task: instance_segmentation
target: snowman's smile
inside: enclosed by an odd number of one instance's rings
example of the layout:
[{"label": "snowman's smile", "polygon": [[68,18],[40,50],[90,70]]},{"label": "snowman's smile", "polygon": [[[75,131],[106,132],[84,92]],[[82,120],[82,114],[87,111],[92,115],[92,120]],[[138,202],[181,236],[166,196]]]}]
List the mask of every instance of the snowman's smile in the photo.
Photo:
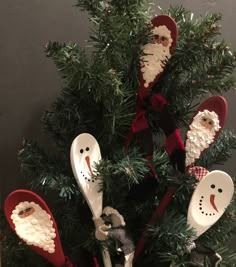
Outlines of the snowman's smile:
[{"label": "snowman's smile", "polygon": [[210,195],[210,202],[213,208],[218,212],[218,210],[215,204],[215,195],[211,194],[213,195]]},{"label": "snowman's smile", "polygon": [[[203,205],[204,196],[201,196],[201,199],[199,201],[199,209],[201,212],[203,214],[207,216],[209,215],[210,216],[215,215],[215,213],[210,213],[206,212],[203,208],[204,205]],[[215,202],[215,198],[216,196],[215,194],[210,194],[210,203],[213,208],[216,212],[219,212]],[[220,195],[223,191],[222,188],[218,188],[218,190],[215,184],[211,184],[209,187],[211,188],[209,189],[215,192],[218,196],[218,192]],[[205,203],[205,201],[204,200],[205,204],[205,207],[208,207],[209,210],[208,203],[206,203],[208,201],[207,199]],[[218,197],[220,197],[219,195]]]},{"label": "snowman's smile", "polygon": [[[206,212],[204,209],[204,196],[201,196],[201,199],[199,201],[199,209],[203,215],[208,216],[214,216],[215,214],[214,212],[210,213]],[[215,195],[210,195],[210,202],[213,208],[218,212],[217,208],[214,201]]]}]

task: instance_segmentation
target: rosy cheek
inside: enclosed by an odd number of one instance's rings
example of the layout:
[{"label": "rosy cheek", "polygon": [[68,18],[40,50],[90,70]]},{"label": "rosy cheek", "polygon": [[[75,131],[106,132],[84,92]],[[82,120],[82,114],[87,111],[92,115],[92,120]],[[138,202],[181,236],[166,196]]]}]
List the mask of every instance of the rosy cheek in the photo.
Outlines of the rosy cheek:
[{"label": "rosy cheek", "polygon": [[164,40],[166,41],[161,41],[161,42],[164,47],[168,46],[169,43],[168,40]]}]

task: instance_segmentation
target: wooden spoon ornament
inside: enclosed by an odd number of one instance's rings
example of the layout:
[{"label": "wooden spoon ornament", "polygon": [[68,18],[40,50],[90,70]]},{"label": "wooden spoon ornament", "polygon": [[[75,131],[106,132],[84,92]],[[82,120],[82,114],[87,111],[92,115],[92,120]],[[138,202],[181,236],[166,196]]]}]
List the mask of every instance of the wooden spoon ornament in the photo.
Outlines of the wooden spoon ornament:
[{"label": "wooden spoon ornament", "polygon": [[142,148],[148,159],[152,158],[153,148],[152,132],[146,119],[147,106],[151,107],[155,110],[161,111],[166,104],[166,100],[159,94],[152,98],[148,104],[147,99],[151,91],[153,86],[164,70],[166,64],[171,57],[176,44],[178,33],[177,25],[173,18],[167,15],[160,15],[153,18],[151,22],[152,29],[151,30],[151,34],[152,42],[145,44],[142,48],[142,54],[140,58],[140,85],[137,93],[136,110],[136,114],[133,120],[130,131],[126,139],[125,146],[127,150],[129,146],[135,134],[136,134]]},{"label": "wooden spoon ornament", "polygon": [[74,175],[83,195],[87,202],[94,217],[98,217],[102,214],[103,200],[103,194],[100,188],[100,180],[92,178],[92,175],[95,171],[95,164],[101,160],[101,155],[100,148],[96,140],[91,134],[83,133],[76,137],[73,142],[71,148],[71,164]]},{"label": "wooden spoon ornament", "polygon": [[174,49],[175,48],[178,35],[178,29],[175,20],[171,17],[165,14],[154,17],[151,22],[152,26],[151,34],[152,42],[147,44],[143,46],[143,54],[140,59],[140,66],[141,64],[140,73],[140,86],[138,90],[138,98],[142,99],[149,94],[153,86],[160,76],[164,69],[166,64],[171,57]]},{"label": "wooden spoon ornament", "polygon": [[208,170],[200,166],[193,166],[195,162],[215,141],[223,129],[227,115],[228,106],[227,105],[227,101],[221,96],[214,96],[209,98],[201,104],[195,113],[189,126],[189,129],[186,135],[185,147],[186,153],[186,166],[189,173],[194,175],[200,181],[208,172]]},{"label": "wooden spoon ornament", "polygon": [[[103,193],[100,187],[101,180],[94,178],[93,174],[95,174],[95,164],[99,163],[101,159],[101,155],[100,148],[96,139],[91,135],[87,133],[83,133],[76,137],[73,142],[71,148],[70,156],[73,173],[83,195],[87,202],[91,211],[96,228],[97,229],[102,222],[100,217],[102,213],[103,205]],[[103,250],[103,260],[105,267],[112,267],[110,257],[108,250],[105,247]]]},{"label": "wooden spoon ornament", "polygon": [[[201,167],[192,169],[195,162],[202,154],[202,153],[212,145],[219,135],[224,126],[227,115],[228,108],[226,100],[221,96],[214,96],[209,98],[201,104],[195,113],[193,117],[186,135],[185,147],[186,153],[186,170],[202,179],[208,171]],[[149,221],[148,225],[153,225],[156,221],[162,217],[172,198],[176,191],[176,188],[172,187],[169,187]],[[135,261],[142,252],[147,239],[146,234],[149,228],[147,226],[138,242],[135,253]]]},{"label": "wooden spoon ornament", "polygon": [[[227,207],[230,203],[234,193],[234,185],[232,180],[230,176],[226,173],[222,171],[216,170],[207,174],[198,184],[193,194],[189,205],[187,219],[188,225],[196,231],[196,236],[197,238],[205,232],[219,220],[224,213]],[[199,241],[195,240],[190,250],[193,263],[194,262],[198,262],[203,264],[205,256],[208,257],[212,267],[216,267],[222,260],[221,256],[212,249],[206,246]]]},{"label": "wooden spoon ornament", "polygon": [[[188,214],[188,220],[192,226],[199,222],[199,227],[194,227],[197,231],[197,236],[199,236],[215,223],[223,214],[225,208],[229,204],[232,197],[231,192],[233,195],[233,182],[229,175],[220,171],[213,171],[209,173],[205,168],[198,166],[193,166],[195,162],[204,152],[207,149],[214,143],[224,126],[227,115],[228,108],[226,100],[221,96],[214,96],[209,98],[201,104],[195,113],[190,124],[189,129],[186,135],[185,147],[186,151],[186,166],[189,173],[193,174],[198,178],[199,182],[195,190],[190,203]],[[224,192],[220,185],[225,186]],[[194,211],[197,205],[196,201],[198,201],[198,208]],[[208,194],[210,194],[210,198],[206,200]],[[196,216],[196,214],[201,214],[201,217]],[[226,193],[229,187],[229,194]],[[218,190],[216,183],[218,184]],[[200,196],[197,194],[203,194]],[[215,187],[216,189],[214,194]]]},{"label": "wooden spoon ornament", "polygon": [[216,170],[207,174],[198,184],[192,196],[188,210],[188,224],[196,230],[197,238],[201,235],[217,222],[223,214],[225,210],[230,203],[233,196],[234,190],[234,185],[232,180],[230,176],[226,173],[222,171]]},{"label": "wooden spoon ornament", "polygon": [[196,160],[200,158],[204,151],[212,145],[219,135],[224,126],[227,115],[228,108],[227,103],[224,97],[220,96],[214,96],[209,98],[201,104],[195,113],[189,127],[189,129],[187,132],[185,144],[186,156],[186,167],[188,168],[192,166]]},{"label": "wooden spoon ornament", "polygon": [[64,254],[62,248],[58,231],[56,223],[52,214],[50,210],[47,205],[42,198],[35,193],[31,191],[27,190],[16,190],[9,195],[6,200],[4,206],[4,210],[7,220],[11,227],[22,240],[34,250],[43,257],[50,261],[53,265],[57,267],[65,266],[71,267],[75,266],[69,262],[68,258]]}]

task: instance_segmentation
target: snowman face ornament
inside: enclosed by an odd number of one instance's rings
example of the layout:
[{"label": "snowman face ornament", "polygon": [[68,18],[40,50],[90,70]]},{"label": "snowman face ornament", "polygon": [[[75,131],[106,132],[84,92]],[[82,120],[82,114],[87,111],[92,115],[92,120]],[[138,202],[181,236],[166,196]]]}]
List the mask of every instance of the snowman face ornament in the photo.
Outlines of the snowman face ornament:
[{"label": "snowman face ornament", "polygon": [[101,160],[101,154],[99,146],[96,140],[91,134],[83,133],[76,137],[73,142],[71,148],[71,163],[74,175],[79,186],[92,212],[93,216],[98,217],[102,214],[102,192],[100,192],[99,180],[94,178],[93,176],[95,169],[95,164]]},{"label": "snowman face ornament", "polygon": [[199,236],[216,223],[223,214],[228,205],[229,205],[234,193],[234,185],[232,180],[230,176],[224,172],[216,170],[209,173],[200,181],[194,192],[189,206],[188,213],[188,224],[197,231],[197,236]]}]

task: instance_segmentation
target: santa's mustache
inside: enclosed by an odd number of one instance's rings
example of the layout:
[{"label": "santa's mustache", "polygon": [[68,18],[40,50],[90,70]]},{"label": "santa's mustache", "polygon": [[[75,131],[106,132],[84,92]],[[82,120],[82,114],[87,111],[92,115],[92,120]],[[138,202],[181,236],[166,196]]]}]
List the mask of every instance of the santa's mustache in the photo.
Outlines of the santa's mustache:
[{"label": "santa's mustache", "polygon": [[143,53],[141,57],[141,62],[143,62],[147,61],[147,58],[154,59],[152,60],[160,58],[164,59],[164,58],[168,59],[170,57],[169,46],[165,47],[160,43],[149,43],[145,45],[144,45],[143,49]]},{"label": "santa's mustache", "polygon": [[146,45],[145,45],[143,49],[143,55],[141,58],[141,71],[143,74],[143,78],[145,81],[145,87],[148,87],[149,84],[154,81],[158,74],[159,74],[164,70],[165,64],[170,57],[169,48],[157,43],[150,43]]}]

